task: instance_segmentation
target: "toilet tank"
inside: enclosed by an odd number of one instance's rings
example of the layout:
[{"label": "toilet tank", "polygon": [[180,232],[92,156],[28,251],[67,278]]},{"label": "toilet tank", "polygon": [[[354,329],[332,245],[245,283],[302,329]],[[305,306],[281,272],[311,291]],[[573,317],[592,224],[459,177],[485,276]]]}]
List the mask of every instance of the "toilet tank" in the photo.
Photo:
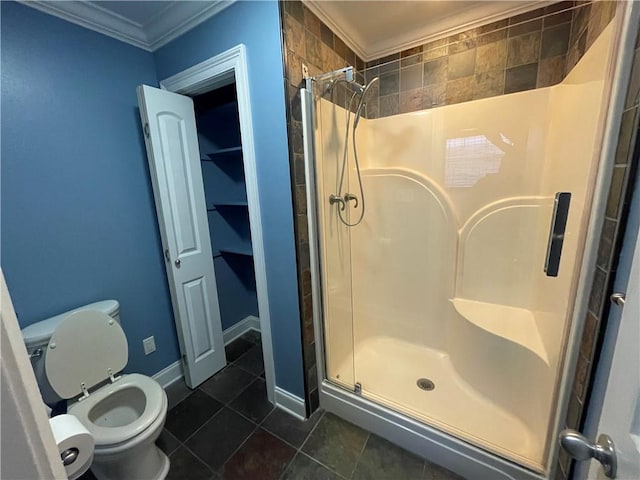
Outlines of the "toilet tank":
[{"label": "toilet tank", "polygon": [[[59,324],[70,315],[76,312],[86,310],[94,310],[99,311],[108,315],[115,319],[118,323],[120,322],[119,311],[119,302],[115,300],[104,300],[79,307],[74,309],[37,322],[22,329],[22,334],[28,353],[31,357],[32,366],[44,400],[50,406],[61,400],[59,396],[54,392],[46,377],[44,358],[47,350],[46,348],[53,333]],[[41,350],[40,354],[36,353],[39,348]]]}]

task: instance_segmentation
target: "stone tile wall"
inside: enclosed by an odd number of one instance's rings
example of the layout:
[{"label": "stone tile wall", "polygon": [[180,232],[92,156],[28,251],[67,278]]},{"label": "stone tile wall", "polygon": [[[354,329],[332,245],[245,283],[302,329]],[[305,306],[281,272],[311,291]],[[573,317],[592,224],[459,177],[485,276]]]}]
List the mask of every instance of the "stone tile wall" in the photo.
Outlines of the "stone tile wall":
[{"label": "stone tile wall", "polygon": [[[305,398],[309,414],[318,408],[317,374],[312,311],[312,300],[307,213],[300,96],[300,88],[304,87],[302,72],[302,62],[308,66],[311,75],[317,75],[351,65],[360,70],[364,69],[364,63],[352,50],[306,7],[298,0],[280,2],[281,23],[284,44],[283,49],[285,69],[284,73],[285,89],[288,98],[287,113],[287,123],[292,181],[294,196],[293,200],[295,220],[295,226],[299,287],[299,298],[301,307],[303,355],[305,378]],[[344,104],[345,95],[343,90],[338,90],[339,100]]]},{"label": "stone tile wall", "polygon": [[597,2],[593,6],[589,3],[577,5],[569,1],[555,4],[467,31],[368,62],[365,77],[367,81],[379,75],[380,81],[378,96],[372,95],[367,102],[367,118],[375,118],[550,86],[561,82],[613,17],[616,2]]}]

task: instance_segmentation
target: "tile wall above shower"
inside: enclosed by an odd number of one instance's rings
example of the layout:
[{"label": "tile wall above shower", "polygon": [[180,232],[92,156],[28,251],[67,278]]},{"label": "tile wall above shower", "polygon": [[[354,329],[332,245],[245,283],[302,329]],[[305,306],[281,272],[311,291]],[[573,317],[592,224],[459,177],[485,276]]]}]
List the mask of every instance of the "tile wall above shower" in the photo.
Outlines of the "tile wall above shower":
[{"label": "tile wall above shower", "polygon": [[[283,57],[285,68],[285,87],[288,101],[287,108],[287,124],[295,222],[296,247],[298,272],[299,300],[301,311],[303,351],[305,379],[305,398],[309,412],[313,412],[319,405],[317,371],[312,309],[312,297],[304,163],[300,90],[304,85],[302,70],[303,62],[309,67],[310,74],[314,75],[352,65],[358,70],[364,70],[365,63],[328,27],[320,20],[299,0],[279,2],[283,40]],[[336,101],[344,105],[345,95],[343,90],[337,89]]]},{"label": "tile wall above shower", "polygon": [[563,80],[613,17],[617,3],[608,1],[594,2],[574,2],[568,1],[555,4],[434,41],[381,58],[366,63],[365,79],[369,81],[376,76],[380,77],[379,95],[368,100],[367,118],[375,118],[410,112],[554,85]]}]

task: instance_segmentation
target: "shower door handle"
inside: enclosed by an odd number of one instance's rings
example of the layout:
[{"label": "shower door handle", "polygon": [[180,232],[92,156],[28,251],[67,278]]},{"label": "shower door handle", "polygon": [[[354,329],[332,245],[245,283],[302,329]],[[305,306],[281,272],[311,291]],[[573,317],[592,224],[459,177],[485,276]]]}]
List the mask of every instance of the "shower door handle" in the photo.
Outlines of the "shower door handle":
[{"label": "shower door handle", "polygon": [[557,277],[558,273],[568,215],[571,197],[571,193],[567,192],[557,192],[555,196],[553,212],[548,241],[544,271],[548,277]]}]

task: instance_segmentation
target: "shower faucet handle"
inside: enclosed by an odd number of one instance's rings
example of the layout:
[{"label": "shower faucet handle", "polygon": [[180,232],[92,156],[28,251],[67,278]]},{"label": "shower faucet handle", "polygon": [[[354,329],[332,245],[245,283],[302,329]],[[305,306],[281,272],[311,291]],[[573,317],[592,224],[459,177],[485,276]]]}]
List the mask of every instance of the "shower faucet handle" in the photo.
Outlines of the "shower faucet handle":
[{"label": "shower faucet handle", "polygon": [[348,204],[349,201],[353,200],[355,201],[354,208],[357,208],[358,206],[358,199],[356,195],[348,193],[345,193],[344,198],[344,203],[347,204]]},{"label": "shower faucet handle", "polygon": [[332,205],[338,202],[340,210],[344,211],[346,207],[346,205],[345,200],[341,197],[337,195],[333,194],[332,193],[329,197],[329,204]]}]

